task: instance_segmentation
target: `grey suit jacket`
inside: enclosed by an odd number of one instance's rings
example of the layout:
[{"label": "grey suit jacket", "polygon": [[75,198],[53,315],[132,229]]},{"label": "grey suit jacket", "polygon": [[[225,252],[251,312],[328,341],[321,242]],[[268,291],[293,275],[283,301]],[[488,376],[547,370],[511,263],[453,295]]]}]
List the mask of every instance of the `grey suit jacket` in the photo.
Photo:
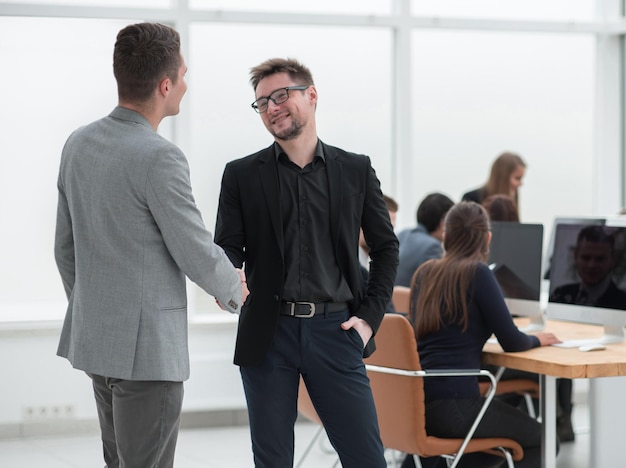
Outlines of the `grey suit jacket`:
[{"label": "grey suit jacket", "polygon": [[59,195],[55,244],[55,256],[69,302],[57,354],[67,358],[75,368],[103,376],[132,380],[158,380],[183,381],[189,377],[187,326],[186,275],[233,312],[240,311],[241,285],[238,274],[221,248],[214,244],[211,233],[206,230],[192,195],[187,160],[177,147],[157,134],[142,115],[118,106],[109,116],[77,130],[68,139],[62,153],[58,184]]},{"label": "grey suit jacket", "polygon": [[398,234],[399,246],[399,263],[395,283],[395,285],[409,287],[413,274],[420,265],[430,259],[441,258],[443,251],[442,243],[437,239],[429,235],[425,227],[418,224],[417,227],[404,230]]}]

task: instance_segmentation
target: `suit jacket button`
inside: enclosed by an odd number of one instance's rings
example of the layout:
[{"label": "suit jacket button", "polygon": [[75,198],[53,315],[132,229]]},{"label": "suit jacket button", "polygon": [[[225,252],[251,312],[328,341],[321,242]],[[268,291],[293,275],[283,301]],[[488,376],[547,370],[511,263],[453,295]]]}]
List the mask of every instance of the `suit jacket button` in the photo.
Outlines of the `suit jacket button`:
[{"label": "suit jacket button", "polygon": [[278,295],[274,295],[274,300],[277,302],[279,302],[280,298]]}]

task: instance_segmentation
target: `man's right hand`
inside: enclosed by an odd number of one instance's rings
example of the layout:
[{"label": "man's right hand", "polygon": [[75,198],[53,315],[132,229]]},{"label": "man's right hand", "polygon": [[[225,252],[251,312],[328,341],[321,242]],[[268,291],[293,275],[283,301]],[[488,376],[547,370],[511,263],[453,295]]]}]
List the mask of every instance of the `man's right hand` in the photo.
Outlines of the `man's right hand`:
[{"label": "man's right hand", "polygon": [[247,286],[247,283],[245,273],[243,270],[238,268],[239,269],[236,269],[240,277],[242,285],[242,300],[241,305],[243,306],[250,292]]}]

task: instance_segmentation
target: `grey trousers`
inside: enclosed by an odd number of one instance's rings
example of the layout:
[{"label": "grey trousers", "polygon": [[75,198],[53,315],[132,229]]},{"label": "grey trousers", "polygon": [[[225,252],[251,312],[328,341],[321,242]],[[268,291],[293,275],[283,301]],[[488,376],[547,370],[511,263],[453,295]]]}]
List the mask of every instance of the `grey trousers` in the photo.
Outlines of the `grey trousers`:
[{"label": "grey trousers", "polygon": [[183,382],[157,381],[130,381],[88,374],[92,381],[101,431],[106,468],[173,468],[175,450],[179,427],[183,396]]}]

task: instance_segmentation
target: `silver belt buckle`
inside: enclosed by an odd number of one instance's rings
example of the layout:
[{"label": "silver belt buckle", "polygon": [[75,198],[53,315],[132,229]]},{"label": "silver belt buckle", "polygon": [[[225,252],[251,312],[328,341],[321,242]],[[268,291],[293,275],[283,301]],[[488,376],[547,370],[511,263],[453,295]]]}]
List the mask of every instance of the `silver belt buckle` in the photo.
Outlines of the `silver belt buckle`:
[{"label": "silver belt buckle", "polygon": [[[299,318],[310,318],[314,316],[316,308],[315,303],[309,302],[294,302],[290,303],[290,311],[292,316]],[[308,305],[309,307],[309,312],[306,314],[296,314],[296,305]]]}]

